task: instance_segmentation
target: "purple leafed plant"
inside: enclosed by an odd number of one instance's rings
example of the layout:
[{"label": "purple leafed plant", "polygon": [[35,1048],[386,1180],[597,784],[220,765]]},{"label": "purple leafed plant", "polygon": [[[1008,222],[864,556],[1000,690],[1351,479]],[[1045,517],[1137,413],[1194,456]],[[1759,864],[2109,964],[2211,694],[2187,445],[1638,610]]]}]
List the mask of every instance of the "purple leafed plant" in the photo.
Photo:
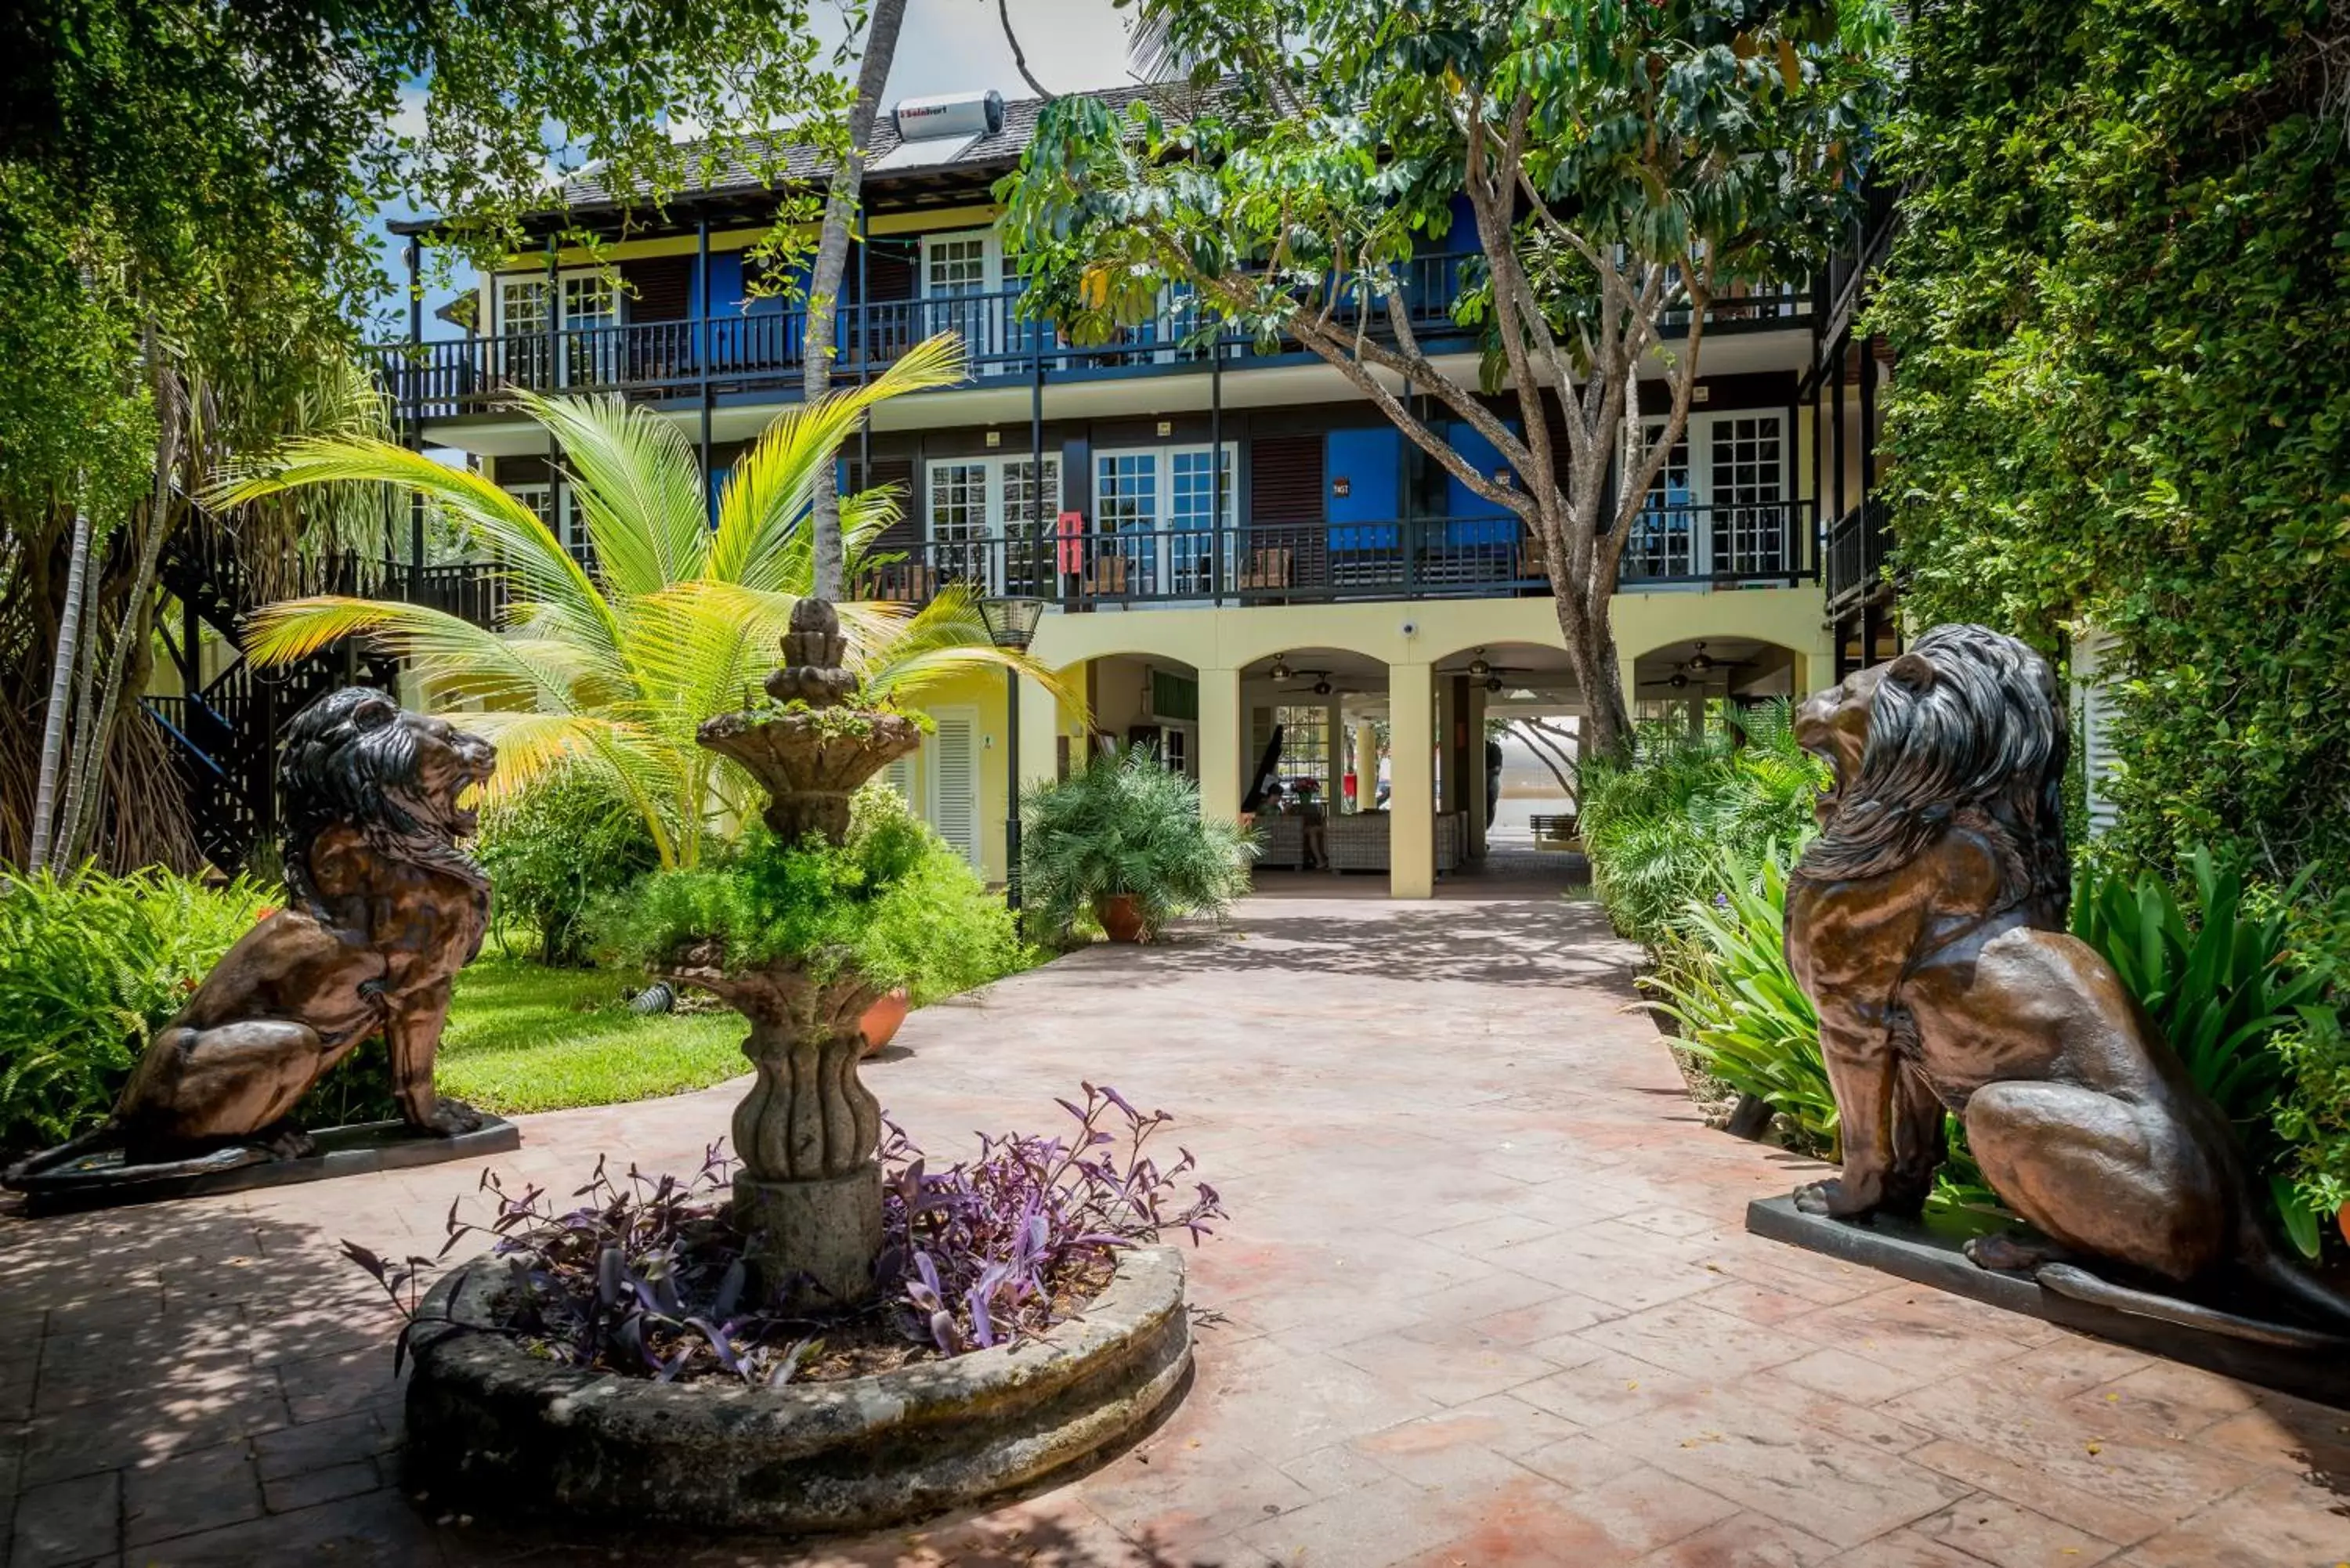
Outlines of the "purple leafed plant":
[{"label": "purple leafed plant", "polygon": [[1084,1106],[1058,1101],[1077,1125],[1066,1138],[983,1134],[979,1158],[935,1173],[899,1127],[884,1123],[884,1246],[877,1265],[881,1303],[825,1316],[780,1310],[780,1281],[764,1295],[752,1289],[726,1195],[733,1162],[716,1144],[690,1179],[629,1171],[615,1181],[603,1159],[567,1210],[536,1185],[511,1194],[493,1172],[482,1178],[494,1209],[486,1224],[463,1218],[452,1202],[439,1254],[393,1262],[347,1241],[345,1253],[379,1282],[408,1321],[395,1345],[395,1366],[404,1356],[427,1273],[467,1235],[483,1235],[509,1272],[504,1327],[560,1362],[667,1380],[717,1374],[778,1387],[798,1374],[831,1336],[855,1338],[883,1324],[930,1352],[951,1355],[1038,1332],[1081,1308],[1112,1273],[1113,1251],[1181,1229],[1197,1242],[1223,1213],[1214,1189],[1194,1179],[1188,1201],[1177,1190],[1196,1164],[1188,1150],[1163,1170],[1144,1147],[1169,1116],[1139,1113],[1112,1088],[1087,1085]]}]

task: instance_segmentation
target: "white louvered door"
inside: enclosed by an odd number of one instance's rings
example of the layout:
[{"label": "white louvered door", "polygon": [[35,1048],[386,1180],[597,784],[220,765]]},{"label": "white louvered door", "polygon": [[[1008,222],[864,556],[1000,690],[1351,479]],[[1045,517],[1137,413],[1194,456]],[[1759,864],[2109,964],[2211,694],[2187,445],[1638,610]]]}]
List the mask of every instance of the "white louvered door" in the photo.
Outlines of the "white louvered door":
[{"label": "white louvered door", "polygon": [[970,708],[943,708],[933,711],[935,730],[929,742],[930,821],[949,844],[958,850],[976,870],[982,867],[979,826],[979,792],[976,712]]}]

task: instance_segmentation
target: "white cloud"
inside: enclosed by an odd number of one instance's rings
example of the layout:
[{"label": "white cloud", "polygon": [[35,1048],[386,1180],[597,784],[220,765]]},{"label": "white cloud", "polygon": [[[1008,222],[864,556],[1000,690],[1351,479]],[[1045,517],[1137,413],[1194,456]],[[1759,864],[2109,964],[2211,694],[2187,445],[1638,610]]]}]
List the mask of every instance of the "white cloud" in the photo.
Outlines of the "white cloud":
[{"label": "white cloud", "polygon": [[[995,89],[1010,99],[1034,96],[1015,68],[994,0],[910,0],[884,107],[903,98]],[[1129,11],[1121,11],[1104,0],[1009,0],[1010,16],[1031,70],[1048,89],[1059,93],[1117,86],[1131,81],[1127,47]]]}]

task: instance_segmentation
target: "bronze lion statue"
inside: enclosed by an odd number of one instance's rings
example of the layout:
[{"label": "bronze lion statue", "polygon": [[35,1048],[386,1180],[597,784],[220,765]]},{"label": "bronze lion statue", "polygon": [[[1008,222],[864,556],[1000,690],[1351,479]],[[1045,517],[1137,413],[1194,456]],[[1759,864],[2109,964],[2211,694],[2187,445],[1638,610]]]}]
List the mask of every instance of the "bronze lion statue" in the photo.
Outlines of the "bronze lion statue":
[{"label": "bronze lion statue", "polygon": [[[1978,626],[1939,626],[1898,657],[1809,698],[1795,715],[1795,740],[1831,765],[1835,782],[1817,805],[1822,831],[1790,875],[1784,950],[1796,979],[1814,1002],[1843,1134],[1842,1173],[1796,1194],[1805,1211],[1848,1218],[1918,1212],[1945,1154],[1944,1109],[1959,1116],[1971,1153],[2001,1199],[2047,1241],[1983,1237],[1968,1252],[1987,1269],[2038,1269],[2042,1282],[2066,1294],[2232,1333],[2251,1328],[2241,1317],[2160,1294],[2173,1285],[2220,1297],[2244,1282],[2290,1316],[2332,1332],[2350,1332],[2350,1306],[2289,1266],[2269,1239],[2234,1132],[2103,958],[2064,929],[2071,893],[2061,795],[2070,742],[2063,696],[2049,662],[2019,640]],[[2155,1288],[2135,1290],[2078,1266],[2090,1259],[2119,1263]]]},{"label": "bronze lion statue", "polygon": [[313,1152],[313,1143],[289,1118],[320,1076],[380,1032],[388,1041],[397,1096],[406,1122],[444,1137],[480,1127],[481,1116],[462,1103],[436,1099],[432,1071],[455,973],[476,955],[484,935],[490,884],[455,842],[476,826],[458,797],[491,775],[496,757],[491,743],[435,719],[406,712],[381,691],[338,690],[306,708],[286,728],[278,776],[285,819],[284,869],[289,906],[264,919],[223,957],[174,1019],[151,1038],[103,1127],[24,1163],[10,1177],[30,1176],[96,1148],[120,1147],[126,1166],[150,1165],[245,1145],[286,1158]]}]

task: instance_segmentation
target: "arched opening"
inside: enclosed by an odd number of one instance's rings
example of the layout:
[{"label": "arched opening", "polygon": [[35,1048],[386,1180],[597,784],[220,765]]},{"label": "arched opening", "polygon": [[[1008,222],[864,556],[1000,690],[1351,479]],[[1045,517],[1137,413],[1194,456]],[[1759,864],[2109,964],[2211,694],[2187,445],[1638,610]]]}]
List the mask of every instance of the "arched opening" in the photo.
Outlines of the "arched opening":
[{"label": "arched opening", "polygon": [[1457,650],[1435,662],[1440,726],[1448,740],[1439,748],[1440,799],[1464,812],[1469,841],[1469,861],[1479,880],[1490,885],[1509,882],[1565,887],[1588,878],[1576,831],[1584,723],[1588,706],[1563,648],[1546,643],[1499,642]]},{"label": "arched opening", "polygon": [[1056,738],[1056,753],[1052,761],[1055,776],[1064,777],[1082,758],[1076,753],[1087,744],[1140,747],[1159,759],[1163,765],[1197,782],[1201,776],[1202,751],[1199,669],[1184,660],[1156,653],[1123,652],[1096,656],[1082,662],[1082,688],[1092,721],[1090,735],[1074,734],[1066,725]]},{"label": "arched opening", "polygon": [[1710,723],[1727,722],[1739,710],[1804,696],[1799,685],[1804,674],[1799,650],[1758,639],[1728,636],[1684,639],[1652,649],[1630,661],[1630,706],[1635,720],[1666,724],[1696,735]]}]

